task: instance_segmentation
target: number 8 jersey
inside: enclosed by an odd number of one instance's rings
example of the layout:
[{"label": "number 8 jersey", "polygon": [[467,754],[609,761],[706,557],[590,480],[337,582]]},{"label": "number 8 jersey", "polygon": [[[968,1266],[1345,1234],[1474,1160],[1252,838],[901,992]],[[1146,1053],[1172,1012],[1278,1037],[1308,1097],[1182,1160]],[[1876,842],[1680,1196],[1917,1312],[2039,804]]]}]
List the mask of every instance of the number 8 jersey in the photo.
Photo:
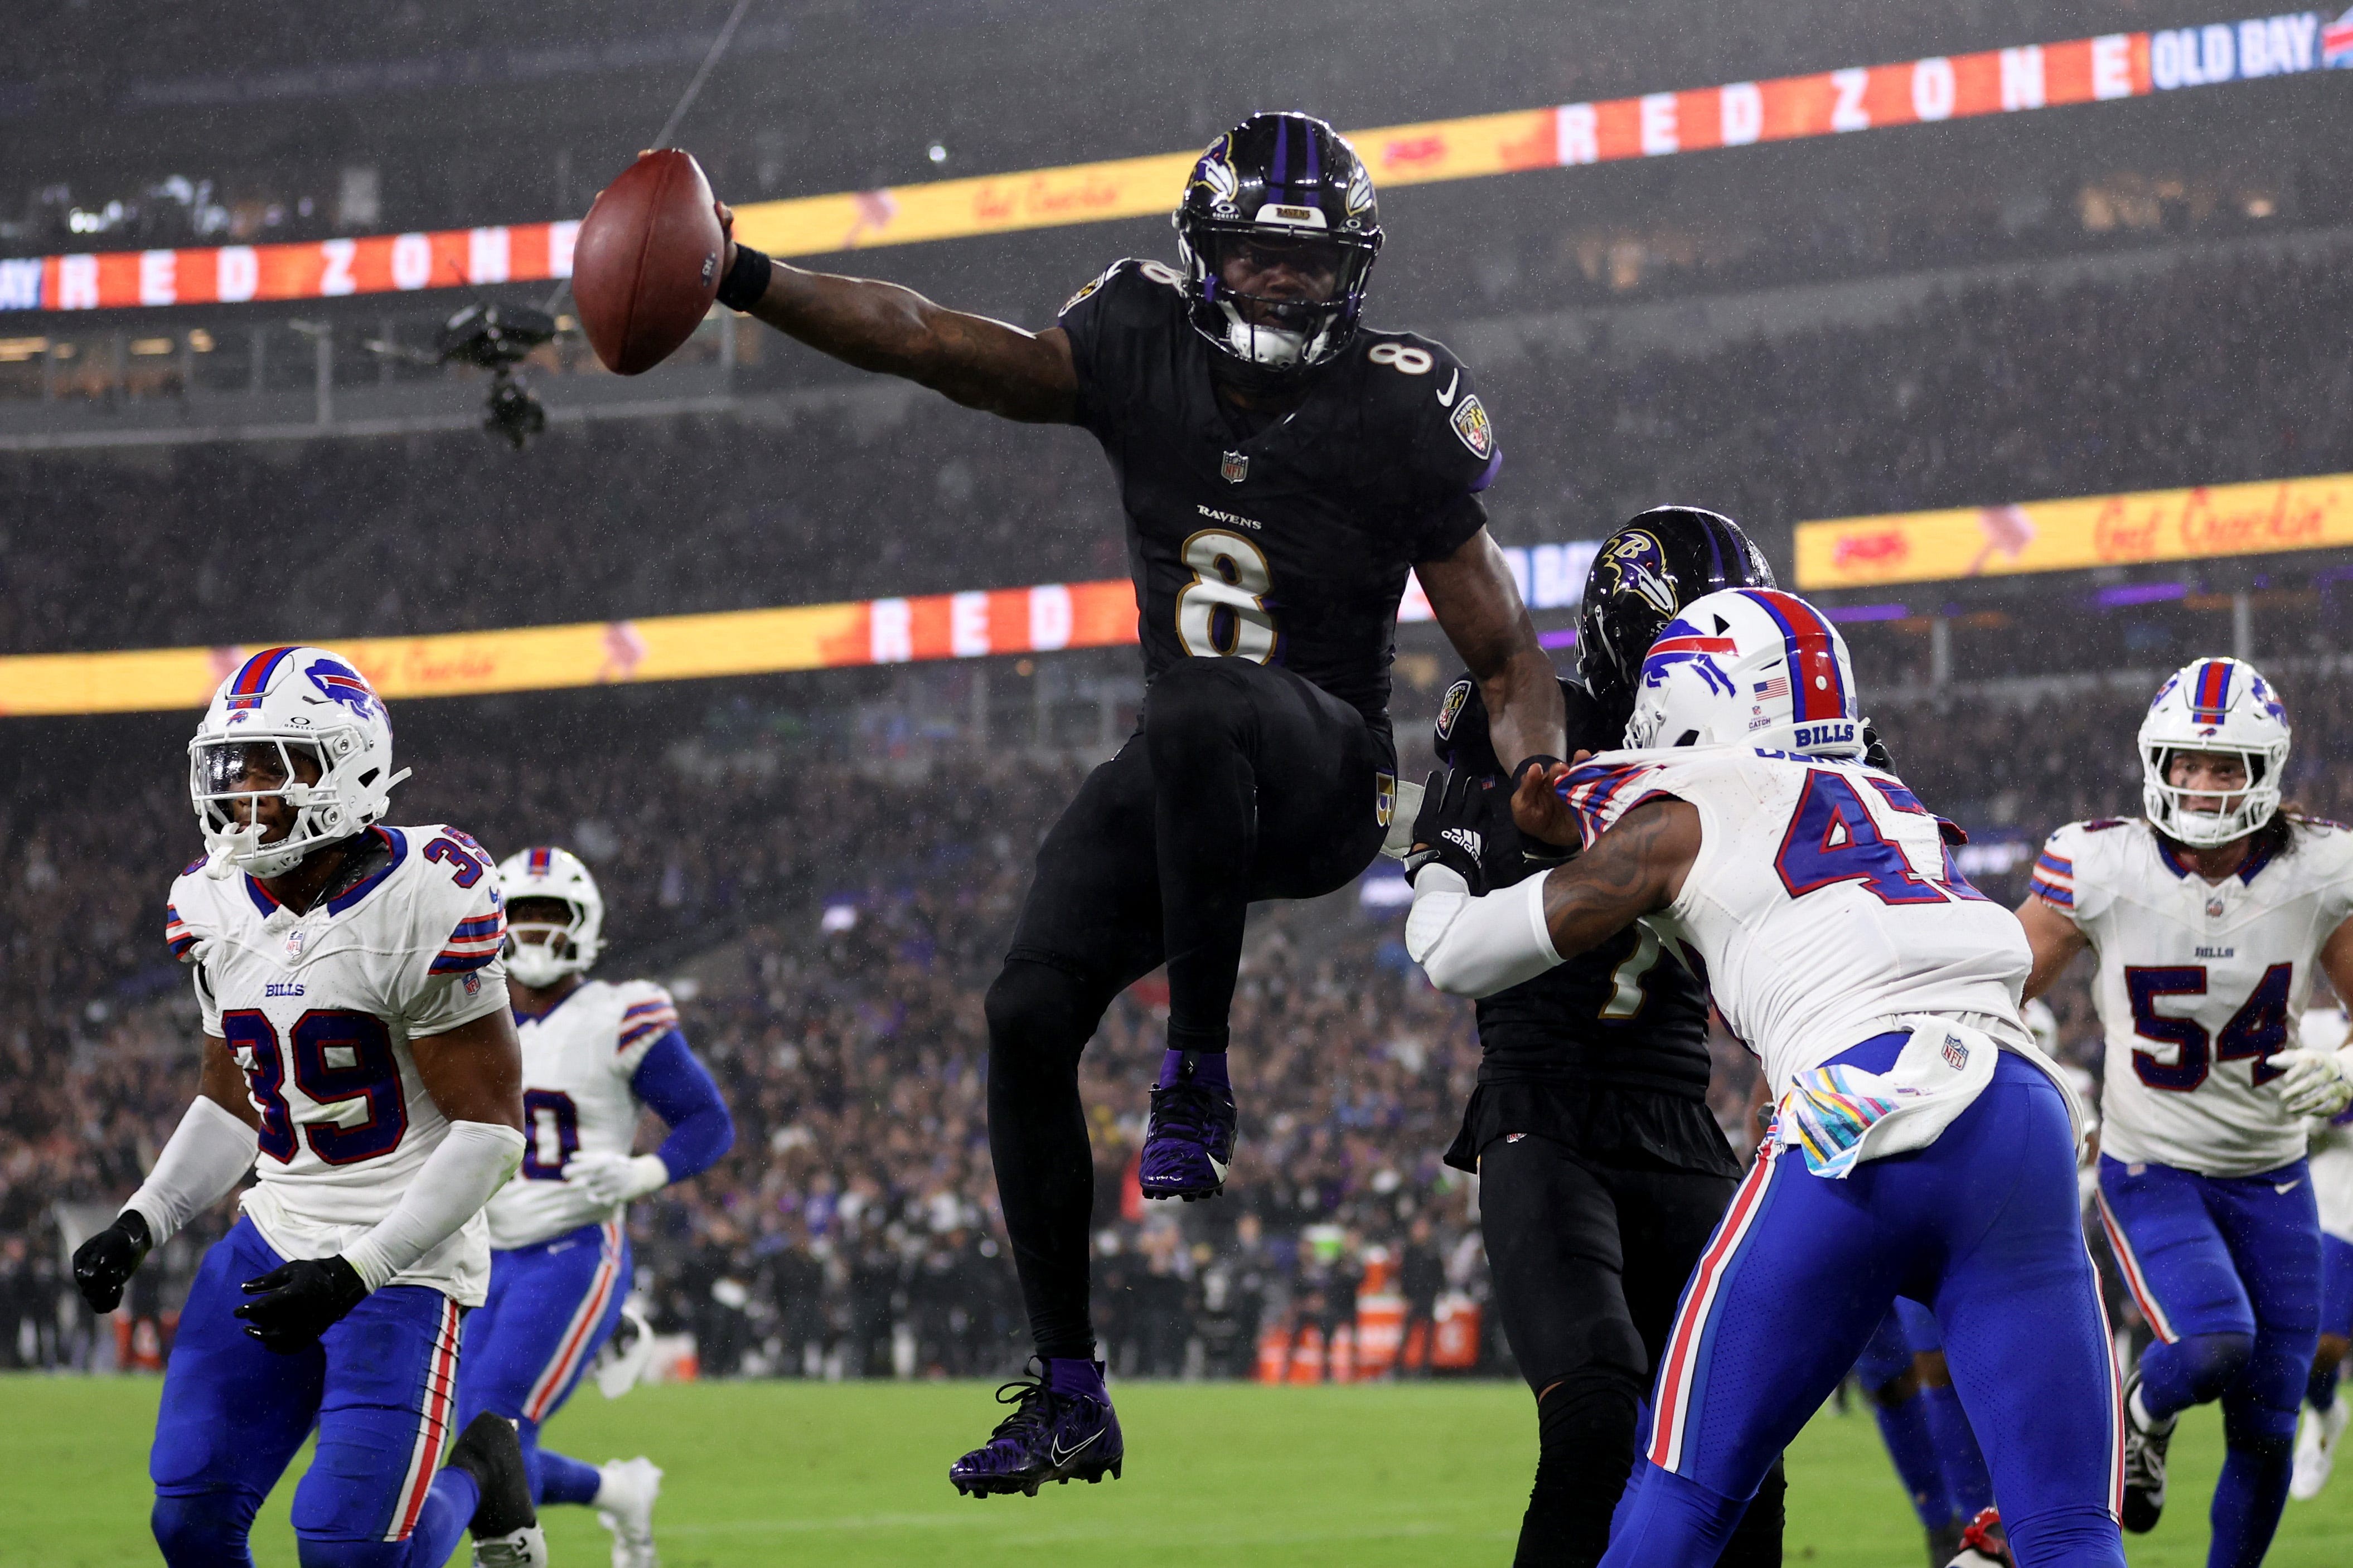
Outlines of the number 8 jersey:
[{"label": "number 8 jersey", "polygon": [[2175,855],[2146,819],[2091,821],[2068,825],[2052,834],[2034,870],[2032,892],[2072,919],[2094,950],[2099,970],[2093,995],[2105,1037],[2102,1152],[2126,1163],[2157,1163],[2215,1177],[2252,1176],[2292,1163],[2306,1153],[2305,1123],[2288,1115],[2269,1081],[2280,1075],[2262,1059],[2295,1043],[2321,946],[2353,910],[2353,835],[2332,824],[2292,821],[2288,851],[2257,858],[2219,883],[2209,883]]},{"label": "number 8 jersey", "polygon": [[[173,884],[165,934],[175,956],[194,966],[205,1034],[223,1039],[244,1072],[248,1100],[261,1116],[256,1183],[241,1205],[271,1247],[288,1259],[332,1257],[388,1215],[447,1131],[448,1121],[424,1089],[409,1047],[411,1040],[445,1032],[508,1005],[500,952],[506,926],[493,860],[464,833],[444,826],[369,828],[386,858],[360,882],[302,915],[282,905],[248,874],[216,880],[194,866]],[[487,1224],[480,1213],[393,1282],[441,1289],[465,1307],[483,1301],[489,1268]]]}]

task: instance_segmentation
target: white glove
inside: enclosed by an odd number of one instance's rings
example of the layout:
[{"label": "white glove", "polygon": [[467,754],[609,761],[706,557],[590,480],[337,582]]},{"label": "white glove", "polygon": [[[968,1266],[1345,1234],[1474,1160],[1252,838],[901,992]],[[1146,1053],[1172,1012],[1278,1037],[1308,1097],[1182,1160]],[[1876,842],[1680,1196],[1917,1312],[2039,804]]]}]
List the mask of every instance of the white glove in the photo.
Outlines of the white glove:
[{"label": "white glove", "polygon": [[2302,1047],[2277,1052],[2267,1058],[2267,1063],[2285,1075],[2273,1082],[2291,1115],[2331,1118],[2353,1101],[2353,1063],[2345,1051],[2323,1051]]},{"label": "white glove", "polygon": [[563,1180],[582,1188],[598,1204],[623,1204],[660,1190],[670,1182],[669,1169],[658,1154],[632,1156],[584,1152],[574,1156],[562,1169]]}]

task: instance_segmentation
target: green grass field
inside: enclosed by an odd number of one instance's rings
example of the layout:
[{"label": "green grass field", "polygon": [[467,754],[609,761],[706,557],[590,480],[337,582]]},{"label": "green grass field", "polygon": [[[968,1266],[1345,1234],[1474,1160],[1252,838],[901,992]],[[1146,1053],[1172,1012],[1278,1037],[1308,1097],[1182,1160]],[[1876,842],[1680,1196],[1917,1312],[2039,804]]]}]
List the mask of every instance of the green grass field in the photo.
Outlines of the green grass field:
[{"label": "green grass field", "polygon": [[[550,1427],[554,1444],[592,1462],[645,1451],[669,1470],[657,1531],[670,1568],[749,1564],[1033,1564],[1040,1559],[1115,1565],[1506,1564],[1533,1460],[1534,1422],[1518,1385],[1448,1384],[1323,1389],[1127,1384],[1117,1392],[1131,1453],[1124,1480],[1049,1489],[1036,1499],[963,1500],[944,1480],[946,1461],[984,1430],[994,1410],[982,1385],[757,1384],[650,1386],[613,1403],[587,1392]],[[0,1562],[62,1568],[153,1562],[143,1464],[158,1380],[0,1379]],[[1924,1545],[1866,1414],[1818,1416],[1792,1452],[1788,1561],[1832,1568],[1919,1568]],[[2175,1503],[2158,1531],[2126,1542],[2134,1565],[2192,1568],[2205,1561],[2204,1505],[2220,1456],[2219,1421],[2211,1408],[2188,1416],[2175,1446]],[[2292,1503],[2269,1562],[2282,1568],[2337,1568],[2353,1560],[2353,1477],[2312,1503]],[[555,1564],[575,1568],[605,1563],[608,1539],[587,1510],[554,1508],[545,1517]],[[254,1532],[259,1564],[292,1565],[289,1477]]]}]

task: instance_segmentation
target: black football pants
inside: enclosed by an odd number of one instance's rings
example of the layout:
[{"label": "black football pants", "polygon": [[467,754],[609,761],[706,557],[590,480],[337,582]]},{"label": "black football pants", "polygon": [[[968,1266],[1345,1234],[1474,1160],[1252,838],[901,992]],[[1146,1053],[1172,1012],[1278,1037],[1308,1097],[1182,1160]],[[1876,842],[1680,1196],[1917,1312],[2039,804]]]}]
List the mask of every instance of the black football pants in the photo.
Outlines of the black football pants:
[{"label": "black football pants", "polygon": [[1166,961],[1170,992],[1169,1044],[1222,1051],[1250,901],[1314,897],[1347,884],[1377,854],[1394,789],[1394,748],[1359,712],[1288,670],[1236,658],[1192,658],[1170,666],[1151,681],[1137,733],[1091,775],[1044,840],[1005,966],[987,994],[989,1137],[1003,1211],[1039,1354],[1075,1357],[1092,1353],[1087,1268],[1093,1171],[1076,1076],[1080,1055],[1114,994]]},{"label": "black football pants", "polygon": [[[1507,1341],[1538,1403],[1539,1462],[1514,1568],[1588,1568],[1605,1554],[1610,1521],[1634,1460],[1637,1402],[1647,1395],[1683,1289],[1738,1182],[1710,1173],[1583,1161],[1552,1140],[1533,1134],[1495,1139],[1480,1152],[1481,1221],[1497,1310]],[[1766,1568],[1779,1563],[1784,1474],[1777,1461],[1719,1561],[1726,1568]]]}]

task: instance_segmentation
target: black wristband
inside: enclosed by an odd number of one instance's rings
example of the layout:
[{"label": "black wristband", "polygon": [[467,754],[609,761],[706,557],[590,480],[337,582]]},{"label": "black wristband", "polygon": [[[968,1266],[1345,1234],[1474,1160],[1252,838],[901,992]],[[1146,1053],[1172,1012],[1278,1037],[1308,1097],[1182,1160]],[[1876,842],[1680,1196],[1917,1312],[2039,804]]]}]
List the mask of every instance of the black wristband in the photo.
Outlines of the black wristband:
[{"label": "black wristband", "polygon": [[738,241],[735,259],[717,288],[717,303],[739,312],[749,312],[765,294],[773,274],[773,265],[769,256]]},{"label": "black wristband", "polygon": [[1510,775],[1512,786],[1515,792],[1521,780],[1531,766],[1548,772],[1551,766],[1565,760],[1552,755],[1539,753],[1524,758],[1514,768]]}]

